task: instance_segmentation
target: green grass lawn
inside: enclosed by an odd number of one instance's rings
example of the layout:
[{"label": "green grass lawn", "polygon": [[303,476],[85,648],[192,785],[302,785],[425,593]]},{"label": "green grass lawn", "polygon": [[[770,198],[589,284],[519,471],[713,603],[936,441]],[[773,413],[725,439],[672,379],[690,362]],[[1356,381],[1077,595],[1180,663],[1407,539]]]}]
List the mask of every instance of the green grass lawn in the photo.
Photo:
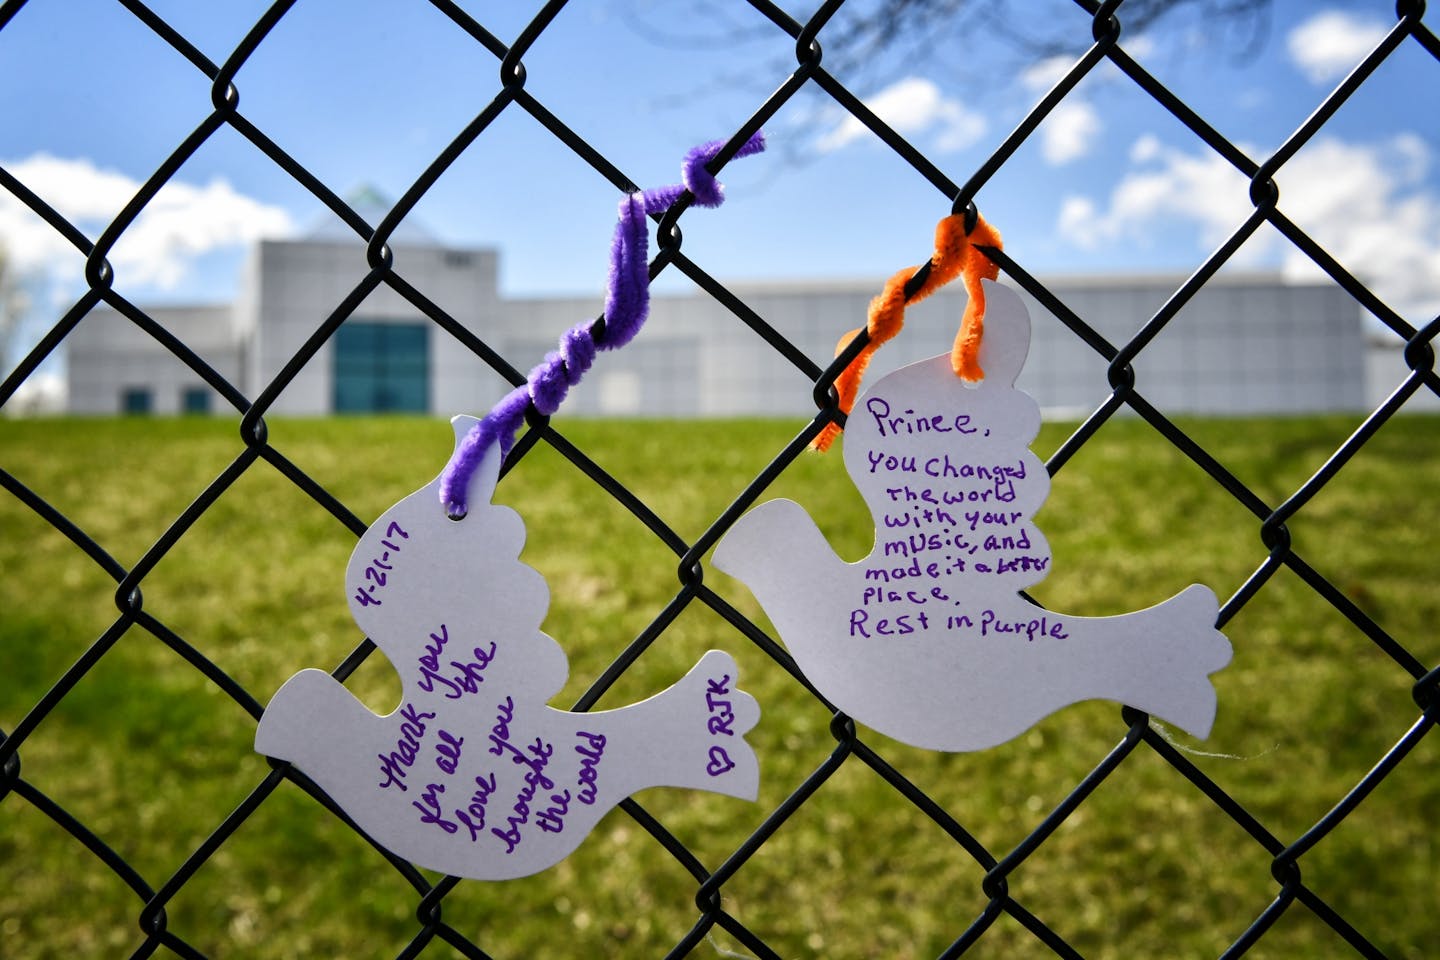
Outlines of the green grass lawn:
[{"label": "green grass lawn", "polygon": [[[130,628],[21,747],[22,777],[81,820],[157,890],[270,770],[252,748],[254,718],[148,631]],[[1236,658],[1216,678],[1220,716],[1204,744],[1170,733],[1198,765],[1282,843],[1292,843],[1333,806],[1417,719],[1409,675],[1295,575],[1282,569],[1226,627]],[[1011,894],[1087,958],[1215,957],[1236,939],[1279,892],[1264,849],[1144,745],[1010,877]],[[981,866],[869,768],[850,758],[724,887],[725,908],[785,957],[881,958],[937,955],[985,909]],[[296,670],[337,665],[361,639],[348,617],[340,579],[355,536],[263,461],[227,490],[143,581],[144,609],[264,702]],[[1152,604],[1198,580],[1228,599],[1267,558],[1257,519],[1141,422],[1111,422],[1058,475],[1037,521],[1054,549],[1053,573],[1032,592],[1046,606],[1077,614],[1116,614]],[[392,957],[415,935],[417,894],[382,858],[294,785],[285,783],[167,904],[168,928],[212,957]],[[565,863],[531,878],[500,884],[462,882],[444,901],[444,920],[498,958],[663,956],[697,919],[691,875],[626,814],[614,812]],[[1423,417],[1393,420],[1289,525],[1296,551],[1428,667],[1439,659],[1435,489],[1440,488],[1440,423]],[[570,705],[679,591],[675,554],[544,444],[501,482],[496,499],[520,510],[530,534],[523,558],[546,576],[553,597],[545,628],[568,652],[572,676],[556,705]],[[243,449],[233,420],[0,421],[0,467],[62,511],[127,569]],[[692,603],[598,703],[607,708],[643,698],[674,681],[709,647],[731,650],[764,714],[750,738],[762,761],[758,804],[672,790],[647,791],[638,800],[709,868],[718,867],[833,751],[828,715],[792,678],[712,611]],[[1440,937],[1436,865],[1440,860],[1440,738],[1429,735],[1357,811],[1300,861],[1304,884],[1392,958],[1430,957]],[[1013,742],[977,755],[917,751],[863,730],[864,740],[1001,858],[1025,838],[1126,733],[1115,704],[1089,703],[1061,710]],[[8,732],[117,618],[114,580],[17,500],[0,492],[0,728]],[[141,942],[139,900],[118,878],[40,811],[13,793],[0,803],[0,958],[125,956]],[[560,429],[687,540],[697,537],[798,430],[799,422],[567,422]],[[434,477],[450,453],[449,426],[436,419],[271,422],[270,443],[366,521]],[[1184,422],[1184,428],[1272,507],[1294,493],[1358,424],[1352,416]],[[848,560],[868,552],[873,528],[836,455],[803,457],[766,493],[800,500]],[[1304,906],[1294,904],[1250,957],[1350,957],[1349,947]],[[968,956],[1016,959],[1054,955],[1014,920],[1002,916]],[[378,712],[399,702],[399,678],[378,654],[353,676],[350,687]],[[707,567],[706,583],[769,630],[745,587]],[[693,956],[748,956],[719,930]],[[1047,424],[1034,448],[1044,458],[1074,427]],[[436,941],[425,957],[454,954]]]}]

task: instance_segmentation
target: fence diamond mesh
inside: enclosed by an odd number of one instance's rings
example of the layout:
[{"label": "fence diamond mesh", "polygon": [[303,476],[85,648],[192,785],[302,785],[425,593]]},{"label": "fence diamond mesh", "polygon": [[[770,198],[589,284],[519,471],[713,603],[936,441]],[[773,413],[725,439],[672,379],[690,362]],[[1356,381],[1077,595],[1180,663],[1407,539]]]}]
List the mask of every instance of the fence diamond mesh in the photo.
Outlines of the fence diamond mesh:
[{"label": "fence diamond mesh", "polygon": [[[271,408],[374,291],[390,291],[433,324],[432,333],[518,386],[539,356],[506,354],[407,280],[396,232],[446,173],[506,118],[523,115],[621,194],[637,184],[545,102],[526,56],[573,3],[551,0],[513,37],[492,32],[486,11],[444,0],[396,8],[393,17],[436,16],[496,77],[474,98],[475,112],[376,223],[245,113],[242,69],[309,0],[268,6],[222,63],[140,0],[113,3],[186,63],[185,97],[208,89],[210,104],[114,220],[93,235],[61,215],[45,191],[0,166],[0,186],[84,259],[85,288],[0,384],[3,408],[98,307],[108,307],[163,346],[235,411],[239,430],[207,441],[194,465],[165,461],[173,432],[155,420],[126,437],[157,464],[139,481],[93,461],[39,474],[0,448],[7,538],[65,571],[54,595],[111,594],[119,613],[81,643],[29,615],[31,597],[16,597],[0,615],[12,690],[0,735],[0,955],[313,955],[334,951],[333,927],[359,928],[367,955],[565,956],[577,949],[620,956],[961,956],[1192,955],[1174,946],[1180,929],[1204,928],[1221,957],[1292,955],[1422,957],[1435,941],[1434,812],[1423,835],[1386,831],[1386,788],[1431,800],[1440,680],[1433,638],[1406,620],[1394,630],[1376,591],[1310,523],[1372,451],[1388,441],[1415,395],[1440,394],[1433,347],[1440,317],[1416,327],[1285,213],[1286,168],[1393,56],[1440,57],[1422,2],[1397,3],[1390,31],[1278,148],[1262,155],[1227,138],[1125,49],[1127,16],[1151,18],[1154,6],[1078,0],[1065,28],[1084,51],[975,169],[950,169],[887,124],[825,64],[844,0],[797,15],[765,0],[735,3],[796,52],[781,81],[732,132],[708,168],[719,175],[742,144],[802,95],[822,94],[870,132],[934,195],[937,216],[985,207],[986,188],[1089,74],[1106,64],[1249,182],[1249,212],[1129,339],[1114,343],[1027,269],[1023,250],[984,249],[1003,275],[1105,364],[1104,401],[1053,439],[1047,467],[1064,499],[1064,477],[1126,435],[1163,466],[1147,495],[1164,500],[1165,470],[1204,474],[1209,511],[1222,535],[1248,536],[1247,572],[1223,599],[1218,625],[1237,642],[1229,677],[1245,673],[1247,644],[1288,648],[1289,673],[1253,679],[1266,716],[1283,715],[1306,696],[1319,662],[1368,684],[1324,708],[1334,722],[1307,744],[1284,743],[1225,759],[1184,745],[1135,709],[1091,704],[1072,740],[1066,712],[981,767],[970,757],[922,757],[837,713],[813,690],[755,609],[708,568],[708,554],[740,515],[778,489],[801,489],[830,469],[803,451],[840,413],[830,386],[864,341],[833,359],[810,356],[686,251],[678,229],[693,217],[688,197],[656,220],[651,276],[683,274],[749,332],[751,350],[781,355],[817,411],[795,434],[763,433],[770,459],[709,499],[703,520],[676,524],[673,492],[692,479],[620,476],[612,447],[642,438],[650,422],[558,426],[534,415],[506,461],[501,483],[534,487],[530,531],[544,527],[543,497],[563,476],[582,486],[587,523],[643,527],[650,552],[629,559],[621,582],[554,601],[572,613],[580,637],[556,634],[573,660],[577,711],[637,698],[699,637],[742,658],[743,685],[782,691],[762,700],[762,805],[745,813],[652,793],[627,800],[571,861],[535,878],[493,886],[422,871],[369,842],[331,799],[283,762],[266,763],[247,749],[274,683],[245,666],[247,644],[297,645],[289,670],[315,665],[300,637],[317,622],[303,592],[273,597],[289,635],[255,637],[227,617],[225,577],[287,559],[255,556],[208,568],[189,545],[222,549],[233,525],[264,525],[271,498],[295,508],[323,561],[286,578],[325,577],[378,510],[429,478],[412,464],[389,464],[381,477],[347,478],[299,423],[267,421]],[[351,295],[316,312],[311,336],[253,396],[116,287],[115,248],[190,159],[216,138],[239,138],[338,218],[364,251]],[[1380,404],[1346,425],[1317,461],[1234,464],[1226,425],[1174,418],[1148,400],[1136,366],[1243,245],[1271,229],[1351,296],[1371,324],[1404,342],[1405,375]],[[1375,508],[1381,556],[1433,562],[1434,496],[1417,477],[1406,498]],[[163,529],[128,530],[124,502],[102,491],[174,476],[183,498]],[[1353,833],[1388,884],[1378,893],[1429,933],[1401,935],[1374,915],[1359,873],[1330,852]],[[1294,770],[1327,762],[1330,736],[1373,751],[1338,790],[1311,796]],[[337,679],[385,692],[385,665],[369,640],[332,638],[351,650],[331,670]],[[135,784],[102,809],[55,774],[76,768]],[[186,753],[156,755],[159,729],[203,721],[227,733]],[[175,585],[213,598],[208,629],[179,628],[166,617]],[[199,778],[221,778],[226,804],[192,811],[201,833],[173,819]],[[1300,609],[1298,634],[1268,638],[1259,608],[1274,604]],[[23,31],[26,10],[48,0],[0,4],[0,42]],[[881,821],[920,839],[899,862],[887,852]],[[64,667],[35,666],[22,650],[41,643],[64,650]],[[693,443],[723,455],[724,430],[697,423]],[[1030,767],[1021,756],[1061,750],[1072,766]],[[107,742],[78,723],[82,708],[119,732]],[[1414,111],[1433,114],[1440,63],[1432,86],[1414,92]],[[587,632],[582,624],[617,602],[633,609]],[[181,676],[203,676],[203,699],[168,686]],[[770,757],[788,755],[796,777],[775,781]],[[1186,874],[1185,861],[1209,856],[1228,866]],[[75,913],[46,919],[23,912],[36,903]],[[1039,864],[1079,875],[1057,889]],[[73,64],[103,87],[105,64]],[[864,916],[863,939],[836,918]],[[937,4],[936,26],[965,6]],[[902,18],[920,7],[897,2],[883,11]],[[1023,17],[1017,5],[996,5],[995,17]],[[521,914],[548,918],[522,935]],[[167,588],[146,595],[163,569]]]}]

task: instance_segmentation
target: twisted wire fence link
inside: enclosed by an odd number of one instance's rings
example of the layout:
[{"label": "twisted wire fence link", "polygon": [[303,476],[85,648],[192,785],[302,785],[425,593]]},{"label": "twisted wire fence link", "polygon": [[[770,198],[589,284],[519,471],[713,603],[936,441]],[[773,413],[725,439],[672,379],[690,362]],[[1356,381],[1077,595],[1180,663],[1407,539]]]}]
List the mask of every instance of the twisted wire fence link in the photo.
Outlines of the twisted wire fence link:
[{"label": "twisted wire fence link", "polygon": [[[824,65],[824,48],[845,0],[828,0],[802,21],[769,0],[748,0],[769,30],[794,42],[794,66],[724,139],[714,173],[798,95],[819,93],[870,131],[935,192],[936,215],[985,207],[986,187],[1088,75],[1106,63],[1250,183],[1251,211],[1127,341],[1112,342],[1025,267],[1023,249],[985,249],[1008,282],[1022,289],[1105,363],[1106,396],[1057,447],[1046,466],[1057,477],[1123,413],[1183,468],[1202,472],[1245,518],[1259,559],[1219,613],[1224,629],[1282,580],[1343,620],[1398,681],[1374,693],[1405,717],[1371,767],[1342,793],[1294,804],[1246,797],[1139,711],[1109,707],[1110,739],[1073,782],[1051,783],[1022,810],[994,811],[958,800],[954,786],[913,770],[912,753],[855,725],[811,687],[778,641],[712,586],[705,558],[733,523],[787,475],[825,426],[843,421],[832,384],[865,345],[864,333],[823,367],[684,250],[680,232],[692,196],[655,215],[659,245],[648,272],[681,274],[725,307],[757,353],[775,352],[793,367],[798,390],[814,395],[816,412],[693,538],[602,465],[606,457],[535,414],[505,459],[506,474],[547,458],[588,477],[603,507],[633,516],[674,559],[674,568],[631,571],[631,579],[666,577],[668,597],[634,638],[616,643],[572,709],[590,710],[666,638],[677,620],[702,614],[718,624],[714,646],[745,649],[796,694],[783,705],[763,703],[767,721],[784,724],[784,710],[826,718],[829,741],[782,747],[814,751],[814,767],[733,835],[697,841],[694,819],[645,795],[621,804],[627,827],[588,840],[634,874],[633,915],[613,919],[616,956],[629,956],[621,929],[648,924],[646,878],[688,878],[686,928],[667,936],[666,956],[789,956],[799,941],[816,955],[859,955],[851,945],[825,942],[826,930],[779,930],[746,902],[747,877],[797,830],[835,836],[832,859],[781,864],[797,917],[825,875],[837,875],[854,898],[879,901],[895,932],[888,955],[913,955],[905,938],[920,899],[945,934],[938,956],[983,955],[987,943],[1020,944],[1020,956],[1080,957],[1100,947],[1072,932],[1071,910],[1032,882],[1032,865],[1069,848],[1099,881],[1110,869],[1109,850],[1085,850],[1087,811],[1139,769],[1163,768],[1170,802],[1215,829],[1212,841],[1254,870],[1256,882],[1221,915],[1205,890],[1193,902],[1149,903],[1147,910],[1213,928],[1223,957],[1277,955],[1257,948],[1290,923],[1327,928],[1327,956],[1399,957],[1387,934],[1353,908],[1324,851],[1367,799],[1394,777],[1435,777],[1433,728],[1440,715],[1440,670],[1420,637],[1393,634],[1295,533],[1298,522],[1417,393],[1440,394],[1434,351],[1440,318],[1415,327],[1286,214],[1283,187],[1290,162],[1393,55],[1440,58],[1440,40],[1423,21],[1423,2],[1399,2],[1389,33],[1273,153],[1258,154],[1226,137],[1124,50],[1125,3],[1076,0],[1075,28],[1089,47],[989,155],[960,183],[882,119]],[[407,914],[408,941],[371,943],[373,956],[567,956],[577,916],[555,922],[549,943],[510,943],[507,911],[548,909],[541,886],[507,885],[477,913],[475,883],[426,873],[370,842],[331,799],[288,764],[251,776],[241,757],[271,691],[248,681],[243,666],[166,622],[164,605],[146,601],[147,578],[220,514],[258,474],[271,473],[357,536],[366,527],[358,509],[271,431],[266,415],[369,295],[388,290],[515,387],[536,357],[504,354],[409,280],[393,252],[397,230],[442,176],[504,117],[526,116],[623,196],[637,183],[534,94],[526,58],[569,3],[551,0],[507,43],[472,5],[433,0],[430,7],[499,74],[497,88],[376,224],[245,113],[241,70],[306,0],[271,3],[220,64],[142,0],[113,2],[180,58],[210,95],[208,108],[98,236],[72,223],[31,186],[0,164],[0,187],[84,258],[85,290],[0,383],[2,408],[94,309],[107,306],[174,355],[239,414],[239,432],[217,472],[132,561],[112,553],[113,530],[86,529],[55,505],[69,494],[25,482],[0,449],[0,485],[14,505],[62,538],[78,584],[103,578],[116,606],[111,620],[20,715],[0,718],[0,836],[60,831],[73,841],[63,862],[0,861],[6,888],[73,871],[88,878],[75,897],[123,895],[136,926],[106,933],[96,955],[220,956],[234,929],[206,929],[202,918],[229,916],[192,903],[272,902],[273,877],[233,875],[232,845],[297,818],[338,845],[366,848],[370,875],[349,877],[358,916]],[[1364,312],[1405,342],[1406,377],[1297,485],[1273,477],[1244,478],[1191,422],[1177,423],[1149,400],[1135,365],[1251,236],[1267,225],[1349,293]],[[352,288],[254,397],[115,287],[115,247],[191,158],[220,136],[239,137],[338,218],[364,247],[364,266]],[[205,812],[206,833],[173,837],[143,806],[78,815],[76,798],[53,793],[46,768],[27,764],[27,745],[67,727],[67,701],[86,697],[99,675],[124,668],[126,650],[158,643],[172,653],[169,670],[200,672],[217,695],[205,706],[241,733],[218,749],[236,749],[232,806]],[[870,861],[846,867],[840,834],[864,829],[843,807],[860,779],[883,785],[893,815],[927,825],[935,859],[962,863],[969,885],[930,892],[924,865],[885,886]],[[0,926],[0,957],[49,956],[50,950]],[[362,639],[331,671],[346,682],[371,663],[374,644]],[[1135,798],[1130,835],[1143,852],[1154,807]],[[319,948],[296,930],[260,953],[305,955]],[[1435,834],[1391,856],[1434,864]],[[0,37],[20,23],[26,0],[0,4]],[[1411,891],[1410,910],[1434,914],[1437,885]],[[283,837],[270,871],[308,876],[309,864],[285,859]],[[185,791],[187,774],[180,770],[151,791]],[[585,889],[587,878],[559,867],[561,888]],[[1142,899],[1146,877],[1116,877]],[[94,762],[79,743],[67,755],[70,765]],[[429,478],[421,471],[395,489],[404,495]],[[1414,96],[1433,109],[1440,82]],[[1273,691],[1278,710],[1294,690]],[[146,751],[142,734],[127,749]]]}]

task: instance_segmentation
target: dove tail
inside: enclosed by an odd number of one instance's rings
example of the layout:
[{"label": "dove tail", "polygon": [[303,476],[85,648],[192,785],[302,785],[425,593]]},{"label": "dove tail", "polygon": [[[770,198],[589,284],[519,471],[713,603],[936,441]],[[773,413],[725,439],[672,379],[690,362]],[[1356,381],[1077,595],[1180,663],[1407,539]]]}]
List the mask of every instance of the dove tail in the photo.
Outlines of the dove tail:
[{"label": "dove tail", "polygon": [[665,717],[664,743],[653,744],[657,786],[674,786],[705,790],[741,799],[754,800],[758,793],[759,761],[744,735],[756,725],[761,711],[754,697],[738,688],[738,668],[730,654],[711,649],[682,679],[652,700]]}]

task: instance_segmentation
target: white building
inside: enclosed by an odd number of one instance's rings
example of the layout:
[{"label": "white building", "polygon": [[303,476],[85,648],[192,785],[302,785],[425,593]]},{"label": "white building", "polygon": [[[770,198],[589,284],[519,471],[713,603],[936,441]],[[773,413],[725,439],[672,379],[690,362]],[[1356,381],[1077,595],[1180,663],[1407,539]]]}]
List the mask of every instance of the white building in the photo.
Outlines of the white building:
[{"label": "white building", "polygon": [[[217,397],[210,387],[149,334],[112,310],[95,310],[65,342],[68,356],[67,409],[79,413],[205,413],[215,408]],[[150,307],[144,312],[233,383],[242,382],[246,342],[237,326],[233,307],[209,305],[193,307]]]},{"label": "white building", "polygon": [[[1288,285],[1271,276],[1213,279],[1135,360],[1136,388],[1166,413],[1259,414],[1361,409],[1367,402],[1366,346],[1355,301],[1332,285]],[[693,416],[813,413],[812,385],[800,369],[718,301],[698,293],[655,295],[646,327],[626,349],[602,354],[563,408],[566,414]],[[354,305],[339,328],[297,369],[269,409],[276,414],[309,416],[353,412],[484,413],[511,385],[393,286],[382,283]],[[260,242],[252,251],[235,305],[146,309],[146,313],[253,400],[284,370],[370,273],[363,246],[354,240],[316,236],[301,240]],[[394,267],[402,282],[523,373],[542,359],[566,328],[600,315],[601,291],[592,298],[501,298],[497,286],[497,255],[493,250],[448,248],[420,236],[394,243]],[[147,332],[112,310],[95,310],[68,339],[70,412],[78,413],[232,412],[227,403]],[[730,284],[749,308],[817,364],[828,365],[840,334],[861,325],[882,280]],[[1049,412],[1092,410],[1108,393],[1106,362],[1043,307],[1026,297],[1034,328],[1031,354],[1019,382]],[[1182,281],[1172,276],[1051,279],[1048,288],[1111,344],[1120,346],[1132,337]],[[877,354],[870,376],[948,350],[963,310],[964,292],[956,283],[907,311],[906,330]]]}]

